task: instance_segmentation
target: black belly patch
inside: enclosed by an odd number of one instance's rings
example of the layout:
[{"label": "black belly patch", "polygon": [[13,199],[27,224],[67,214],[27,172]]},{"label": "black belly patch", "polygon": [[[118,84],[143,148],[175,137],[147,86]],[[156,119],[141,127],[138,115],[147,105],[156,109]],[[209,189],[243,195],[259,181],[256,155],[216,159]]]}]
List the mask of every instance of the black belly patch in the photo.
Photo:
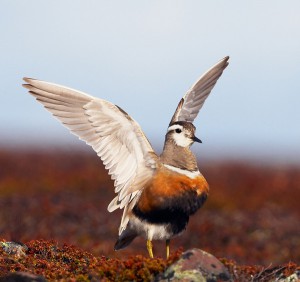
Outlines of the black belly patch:
[{"label": "black belly patch", "polygon": [[174,197],[164,198],[163,203],[159,207],[146,212],[144,212],[139,208],[138,204],[133,207],[133,213],[140,219],[149,223],[154,224],[170,224],[173,233],[176,234],[184,230],[189,220],[189,216],[192,215],[203,205],[207,198],[207,194],[203,193],[199,196],[195,191],[189,190],[179,196]]}]

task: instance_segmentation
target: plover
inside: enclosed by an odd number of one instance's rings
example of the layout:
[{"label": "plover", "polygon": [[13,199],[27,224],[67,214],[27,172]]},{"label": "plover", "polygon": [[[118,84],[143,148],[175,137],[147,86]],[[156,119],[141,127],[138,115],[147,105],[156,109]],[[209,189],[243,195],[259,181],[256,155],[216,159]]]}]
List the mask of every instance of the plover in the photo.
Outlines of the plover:
[{"label": "plover", "polygon": [[191,152],[190,147],[194,142],[202,142],[195,135],[195,128],[193,122],[215,84],[228,64],[229,57],[225,57],[201,76],[180,101],[167,129],[163,151],[161,155],[156,154],[138,123],[121,108],[107,101],[67,87],[31,78],[24,78],[24,85],[35,98],[73,133],[90,145],[101,159],[114,182],[116,196],[108,206],[108,211],[112,212],[118,209],[124,209],[119,230],[119,234],[114,250],[124,249],[138,236],[143,236],[147,241],[147,248],[149,255],[153,258],[152,240],[166,240],[166,256],[169,257],[169,248],[170,240],[184,231],[191,216],[202,206],[208,196],[209,186],[198,168],[195,155]]}]

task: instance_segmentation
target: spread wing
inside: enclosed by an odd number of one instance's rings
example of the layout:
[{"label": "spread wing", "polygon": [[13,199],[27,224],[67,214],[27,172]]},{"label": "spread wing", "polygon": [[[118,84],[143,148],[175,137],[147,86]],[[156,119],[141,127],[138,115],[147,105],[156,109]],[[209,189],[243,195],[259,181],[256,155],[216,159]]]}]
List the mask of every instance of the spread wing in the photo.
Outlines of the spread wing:
[{"label": "spread wing", "polygon": [[94,149],[103,162],[111,177],[114,181],[115,191],[118,195],[109,205],[108,210],[111,212],[118,208],[122,208],[127,207],[128,203],[138,195],[143,186],[152,176],[156,162],[156,156],[149,142],[142,131],[139,125],[125,112],[119,107],[107,101],[97,98],[91,96],[82,92],[51,83],[29,78],[24,78],[26,84],[22,85],[29,90],[29,93],[59,120],[74,134],[84,141]]},{"label": "spread wing", "polygon": [[221,60],[201,76],[195,84],[190,88],[182,99],[179,103],[170,123],[171,124],[177,121],[182,121],[193,122],[195,118],[196,118],[206,99],[215,85],[217,81],[222,74],[223,70],[227,67],[229,63],[228,64],[229,57],[227,56]]}]

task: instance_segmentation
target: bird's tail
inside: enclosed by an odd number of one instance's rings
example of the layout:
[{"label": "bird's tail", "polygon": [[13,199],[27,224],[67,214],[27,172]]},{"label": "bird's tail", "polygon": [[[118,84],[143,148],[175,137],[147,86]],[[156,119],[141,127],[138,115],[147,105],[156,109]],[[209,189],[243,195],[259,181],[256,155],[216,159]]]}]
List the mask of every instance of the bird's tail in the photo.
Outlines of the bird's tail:
[{"label": "bird's tail", "polygon": [[123,249],[129,245],[138,235],[134,230],[128,228],[123,231],[119,237],[116,243],[115,242],[114,250],[118,250]]}]

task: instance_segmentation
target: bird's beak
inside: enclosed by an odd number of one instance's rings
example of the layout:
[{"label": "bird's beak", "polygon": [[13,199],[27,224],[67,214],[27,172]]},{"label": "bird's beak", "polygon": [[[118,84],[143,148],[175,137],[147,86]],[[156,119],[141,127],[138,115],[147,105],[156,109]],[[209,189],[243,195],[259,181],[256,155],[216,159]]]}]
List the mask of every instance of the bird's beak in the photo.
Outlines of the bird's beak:
[{"label": "bird's beak", "polygon": [[195,136],[193,138],[194,143],[195,142],[202,143],[202,141],[198,138]]}]

